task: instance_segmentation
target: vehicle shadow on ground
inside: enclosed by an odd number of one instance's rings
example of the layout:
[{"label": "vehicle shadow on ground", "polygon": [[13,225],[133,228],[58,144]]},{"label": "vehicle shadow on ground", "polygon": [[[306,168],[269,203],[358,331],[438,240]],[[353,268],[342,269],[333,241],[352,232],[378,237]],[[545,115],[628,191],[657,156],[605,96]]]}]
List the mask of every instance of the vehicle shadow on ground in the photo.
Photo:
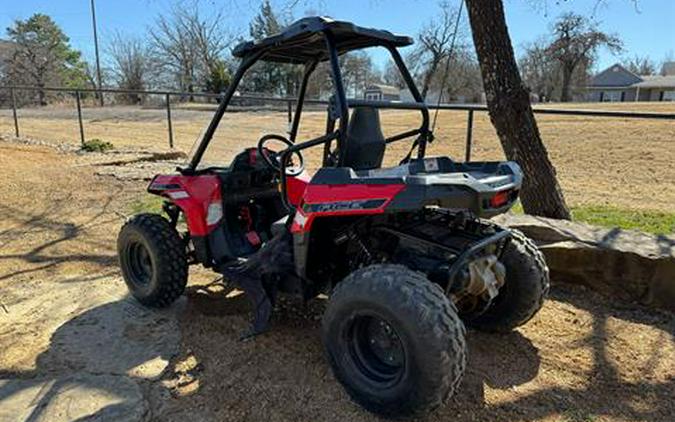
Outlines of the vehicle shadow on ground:
[{"label": "vehicle shadow on ground", "polygon": [[[563,351],[547,350],[554,356],[544,356],[527,336],[528,330],[546,331],[545,324],[567,324],[566,320],[551,321],[521,330],[506,334],[497,334],[468,331],[467,338],[469,353],[467,371],[457,394],[438,411],[429,416],[429,420],[532,420],[556,418],[572,421],[587,420],[597,415],[636,420],[665,421],[675,412],[675,403],[672,399],[675,388],[675,379],[658,382],[645,373],[645,379],[639,382],[628,382],[620,373],[608,350],[613,339],[607,328],[610,319],[616,319],[649,325],[658,329],[658,340],[649,350],[646,367],[654,367],[668,358],[663,347],[674,340],[675,326],[671,314],[648,310],[629,304],[607,305],[610,299],[573,288],[555,287],[552,294],[553,301],[571,304],[581,312],[589,312],[591,324],[589,331],[579,334],[576,347],[589,351],[592,369],[558,368],[565,360],[558,360],[556,354]],[[181,322],[184,334],[182,347],[200,362],[200,372],[190,379],[200,387],[190,389],[189,397],[178,401],[201,409],[214,407],[209,415],[214,419],[233,417],[255,420],[272,416],[274,420],[376,420],[351,402],[332,375],[323,355],[320,339],[320,319],[325,301],[314,301],[307,307],[283,304],[274,317],[272,331],[248,343],[236,342],[237,334],[247,325],[247,302],[243,297],[227,298],[228,290],[201,287],[190,287],[185,317]],[[563,374],[561,380],[540,371]],[[582,385],[565,377],[584,379]],[[327,416],[326,409],[334,409],[335,415]],[[546,337],[546,333],[537,332],[537,336]]]},{"label": "vehicle shadow on ground", "polygon": [[[353,403],[333,376],[324,356],[320,338],[320,319],[325,307],[325,300],[314,300],[306,306],[289,299],[281,298],[273,318],[271,331],[249,342],[239,342],[236,335],[247,326],[249,305],[244,296],[231,297],[231,292],[226,286],[192,286],[187,291],[188,305],[182,322],[183,340],[182,350],[186,350],[200,362],[200,372],[189,377],[192,384],[199,384],[199,389],[190,388],[186,398],[178,401],[200,409],[209,409],[207,420],[235,418],[243,420],[334,420],[377,420]],[[501,389],[510,389],[526,383],[536,377],[540,368],[540,353],[524,335],[517,331],[507,334],[490,334],[470,332],[467,337],[469,352],[467,371],[457,395],[431,418],[441,420],[447,417],[467,414],[466,409],[480,409],[485,407],[485,386]],[[177,420],[190,414],[189,410],[174,409],[169,413]],[[183,395],[179,387],[175,393],[179,398]]]}]

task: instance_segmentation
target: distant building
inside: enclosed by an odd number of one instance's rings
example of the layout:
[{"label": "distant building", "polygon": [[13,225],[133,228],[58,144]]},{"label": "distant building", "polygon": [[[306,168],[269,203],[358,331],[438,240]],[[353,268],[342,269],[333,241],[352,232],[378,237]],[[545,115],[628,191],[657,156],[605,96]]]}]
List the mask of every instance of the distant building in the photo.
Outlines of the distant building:
[{"label": "distant building", "polygon": [[611,66],[593,77],[587,87],[587,100],[593,102],[653,101],[675,101],[675,62],[669,62],[664,64],[661,75],[637,75],[619,64]]},{"label": "distant building", "polygon": [[399,88],[393,86],[381,84],[372,84],[367,86],[364,92],[364,100],[381,101],[396,101],[400,100]]}]

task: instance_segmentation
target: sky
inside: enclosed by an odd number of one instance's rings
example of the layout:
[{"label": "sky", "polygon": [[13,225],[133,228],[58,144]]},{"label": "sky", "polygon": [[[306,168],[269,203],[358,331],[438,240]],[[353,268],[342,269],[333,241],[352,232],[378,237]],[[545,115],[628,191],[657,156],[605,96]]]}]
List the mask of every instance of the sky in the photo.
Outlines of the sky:
[{"label": "sky", "polygon": [[[618,56],[600,50],[595,70],[602,70],[625,57],[648,56],[658,63],[668,56],[675,61],[675,0],[628,0],[605,0],[604,5],[597,7],[598,0],[504,0],[508,27],[517,56],[521,53],[525,45],[548,32],[553,21],[564,12],[571,11],[596,17],[602,30],[620,35],[626,50]],[[291,13],[295,18],[310,14],[320,14],[343,20],[349,20],[361,25],[390,30],[395,33],[414,35],[423,25],[437,14],[438,9],[436,0],[299,0]],[[0,0],[0,37],[4,37],[4,31],[15,19],[24,19],[37,12],[48,14],[58,23],[69,37],[73,46],[83,52],[86,58],[91,59],[94,53],[90,5],[90,0]],[[174,0],[96,0],[99,40],[103,52],[115,32],[142,37],[159,13],[166,12]],[[247,36],[248,23],[258,10],[260,0],[200,0],[200,6],[207,15],[220,7],[224,12],[224,25],[235,35]],[[292,0],[275,0],[272,4],[280,7],[287,6]],[[381,65],[385,56],[376,56],[375,61]],[[460,0],[448,0],[452,6],[458,6]]]}]

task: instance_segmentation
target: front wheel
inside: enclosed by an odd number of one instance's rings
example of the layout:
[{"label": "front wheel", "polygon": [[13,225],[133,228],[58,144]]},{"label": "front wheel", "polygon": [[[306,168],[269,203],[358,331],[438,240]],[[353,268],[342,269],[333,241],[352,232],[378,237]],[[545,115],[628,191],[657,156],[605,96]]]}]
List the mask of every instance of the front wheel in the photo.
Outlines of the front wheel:
[{"label": "front wheel", "polygon": [[465,329],[453,305],[438,286],[432,283],[422,275],[403,266],[383,264],[370,266],[355,271],[339,284],[331,296],[323,318],[322,337],[326,353],[335,375],[352,398],[368,410],[386,416],[422,416],[437,407],[456,390],[465,369],[466,356]]},{"label": "front wheel", "polygon": [[178,233],[165,218],[156,214],[139,214],[127,221],[120,231],[117,242],[118,255],[123,277],[131,293],[138,301],[147,306],[156,307],[166,307],[175,301],[184,291],[188,276],[188,266],[185,246]]}]

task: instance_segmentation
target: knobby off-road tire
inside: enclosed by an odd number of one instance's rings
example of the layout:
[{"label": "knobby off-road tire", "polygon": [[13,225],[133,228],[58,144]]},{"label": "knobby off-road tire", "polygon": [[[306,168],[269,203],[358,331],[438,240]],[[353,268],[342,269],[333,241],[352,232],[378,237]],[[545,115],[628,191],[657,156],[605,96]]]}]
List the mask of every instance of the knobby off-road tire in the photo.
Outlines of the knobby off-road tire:
[{"label": "knobby off-road tire", "polygon": [[127,221],[120,231],[117,242],[118,256],[124,279],[131,293],[138,301],[147,306],[154,307],[167,307],[182,295],[186,285],[188,276],[188,266],[185,246],[178,233],[165,218],[156,214],[139,214]]},{"label": "knobby off-road tire", "polygon": [[529,321],[540,309],[548,294],[550,285],[548,268],[542,254],[534,243],[521,232],[517,230],[511,230],[511,239],[502,256],[501,261],[506,269],[506,279],[493,303],[486,312],[467,322],[467,325],[480,330],[498,332],[507,332]]},{"label": "knobby off-road tire", "polygon": [[330,297],[322,322],[322,337],[325,351],[336,378],[341,382],[352,399],[368,410],[387,417],[422,416],[437,407],[457,389],[466,366],[465,328],[454,307],[440,288],[420,274],[400,265],[380,264],[359,269],[340,282]]}]

